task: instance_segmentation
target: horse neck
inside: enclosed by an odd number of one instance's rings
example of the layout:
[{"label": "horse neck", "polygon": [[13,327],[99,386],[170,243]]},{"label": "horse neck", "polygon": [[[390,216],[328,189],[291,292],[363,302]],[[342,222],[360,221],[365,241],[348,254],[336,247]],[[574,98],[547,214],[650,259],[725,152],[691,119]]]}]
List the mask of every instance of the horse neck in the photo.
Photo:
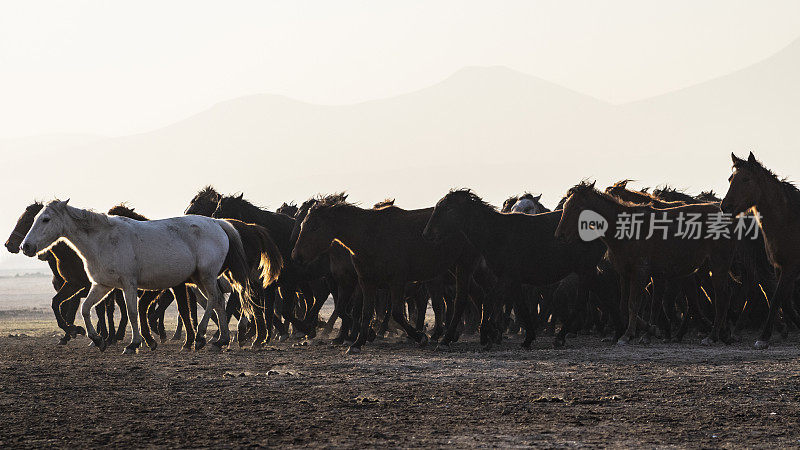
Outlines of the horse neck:
[{"label": "horse neck", "polygon": [[[66,223],[64,227],[64,232],[62,237],[66,239],[84,259],[94,259],[103,249],[100,237],[106,230],[108,226],[100,225],[90,229],[83,226],[69,215],[65,213],[63,216]],[[98,214],[88,210],[87,214]],[[67,205],[66,208],[73,208]],[[77,208],[72,209],[77,210]]]},{"label": "horse neck", "polygon": [[597,193],[586,202],[586,208],[595,212],[605,219],[608,225],[608,230],[603,239],[612,239],[615,232],[617,218],[620,213],[627,212],[631,213],[636,212],[635,208],[621,204],[611,198],[603,196],[602,194]]},{"label": "horse neck", "polygon": [[500,239],[506,237],[504,233],[495,231],[501,229],[501,225],[494,225],[500,223],[507,215],[478,206],[474,206],[470,212],[471,217],[461,222],[464,223],[463,232],[468,241],[483,253],[489,252],[496,247],[495,243]]},{"label": "horse neck", "polygon": [[785,197],[782,186],[778,180],[770,180],[763,184],[761,199],[755,207],[760,217],[759,221],[760,225],[764,231],[765,236],[769,235],[773,235],[772,231],[780,232],[782,227],[787,224],[787,220],[791,215]]},{"label": "horse neck", "polygon": [[326,219],[327,225],[332,229],[334,238],[348,248],[352,253],[357,255],[366,251],[369,251],[370,247],[365,243],[375,234],[371,232],[372,226],[378,218],[378,212],[364,209],[353,206],[349,206],[340,209]]}]

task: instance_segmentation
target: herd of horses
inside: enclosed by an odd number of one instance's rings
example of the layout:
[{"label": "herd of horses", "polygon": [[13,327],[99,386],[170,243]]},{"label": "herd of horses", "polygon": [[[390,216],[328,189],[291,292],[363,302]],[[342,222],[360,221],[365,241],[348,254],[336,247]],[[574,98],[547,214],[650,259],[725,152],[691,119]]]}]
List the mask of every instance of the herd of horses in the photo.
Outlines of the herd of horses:
[{"label": "herd of horses", "polygon": [[[733,172],[725,199],[718,199],[712,191],[693,196],[672,188],[632,190],[625,179],[602,191],[584,181],[570,188],[553,212],[528,193],[507,199],[499,211],[468,189],[451,190],[430,209],[404,210],[390,199],[366,209],[348,202],[345,194],[320,195],[297,205],[285,202],[275,213],[255,205],[240,195],[223,195],[208,186],[196,194],[182,216],[152,221],[122,203],[103,214],[73,207],[66,201],[30,204],[22,214],[5,245],[9,252],[37,256],[51,266],[55,291],[52,306],[58,326],[64,331],[60,344],[85,333],[100,350],[122,339],[129,323],[134,336],[124,352],[133,354],[144,341],[152,350],[157,347],[152,330],[165,342],[164,312],[174,300],[181,318],[172,340],[184,339],[183,349],[204,348],[209,319],[219,327],[208,348],[220,351],[230,343],[229,320],[238,318],[237,344],[258,347],[291,334],[312,338],[319,332],[331,334],[338,319],[342,321],[333,343],[349,345],[348,353],[356,353],[393,325],[422,347],[432,341],[447,348],[463,334],[478,333],[485,348],[502,343],[503,335],[524,333],[522,347],[529,348],[538,332],[555,333],[555,346],[563,345],[570,334],[595,333],[620,345],[656,338],[679,342],[689,330],[697,329],[704,345],[733,342],[744,328],[761,328],[756,347],[767,348],[775,325],[783,335],[800,324],[795,308],[800,298],[793,284],[800,271],[800,190],[775,175],[750,154],[746,160],[733,156]],[[678,228],[687,213],[703,218],[725,214],[756,219],[761,232],[750,238],[738,238],[734,233],[685,239]],[[645,230],[660,219],[661,235],[632,238],[617,232],[621,215],[642,217]],[[596,240],[580,238],[581,217],[588,211],[604,219],[610,228]],[[326,321],[320,318],[321,307],[332,297],[334,312]],[[432,329],[424,322],[429,304],[434,314]],[[73,323],[82,300],[83,327]],[[122,315],[115,328],[115,303]],[[91,321],[91,309],[96,308],[97,327]],[[197,304],[205,309],[198,322]]]}]

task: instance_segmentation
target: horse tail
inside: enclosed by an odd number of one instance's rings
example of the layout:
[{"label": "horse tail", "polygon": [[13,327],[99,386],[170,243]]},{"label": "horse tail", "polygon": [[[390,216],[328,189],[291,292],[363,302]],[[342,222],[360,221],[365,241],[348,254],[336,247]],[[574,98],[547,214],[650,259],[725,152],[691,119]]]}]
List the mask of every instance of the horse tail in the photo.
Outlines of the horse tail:
[{"label": "horse tail", "polygon": [[254,315],[254,309],[253,294],[250,282],[250,269],[240,233],[232,223],[226,220],[219,220],[218,222],[228,238],[229,242],[229,248],[224,263],[223,268],[228,276],[232,286],[239,294],[241,301],[242,312],[252,316]]},{"label": "horse tail", "polygon": [[255,235],[260,244],[260,259],[259,266],[260,276],[264,288],[266,288],[271,284],[277,280],[283,267],[283,259],[280,251],[267,230],[263,227],[254,224]]}]

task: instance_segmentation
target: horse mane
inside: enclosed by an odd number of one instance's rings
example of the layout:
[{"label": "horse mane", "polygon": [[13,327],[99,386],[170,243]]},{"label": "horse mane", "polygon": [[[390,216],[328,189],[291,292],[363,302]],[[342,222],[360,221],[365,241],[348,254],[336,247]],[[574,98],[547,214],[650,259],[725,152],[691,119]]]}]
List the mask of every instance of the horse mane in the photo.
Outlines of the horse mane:
[{"label": "horse mane", "polygon": [[395,200],[394,198],[387,198],[374,204],[373,209],[377,209],[375,210],[386,208],[392,206],[394,206]]},{"label": "horse mane", "polygon": [[26,207],[26,211],[37,210],[37,212],[41,210],[44,206],[43,202],[39,200],[34,200],[34,202]]},{"label": "horse mane", "polygon": [[47,207],[50,207],[54,211],[65,214],[73,220],[80,224],[87,229],[96,229],[104,226],[108,226],[110,223],[107,215],[88,209],[84,209],[73,207],[57,199],[47,203]]},{"label": "horse mane", "polygon": [[737,159],[733,164],[734,170],[747,169],[763,175],[769,179],[777,183],[780,187],[786,201],[793,204],[794,208],[789,209],[796,212],[800,209],[800,192],[794,183],[785,178],[781,178],[772,171],[764,166],[760,161],[755,158],[751,151],[749,159]]},{"label": "horse mane", "polygon": [[695,198],[702,201],[713,202],[721,202],[721,200],[717,195],[714,190],[709,190],[707,191],[700,191],[702,192],[695,197]]},{"label": "horse mane", "polygon": [[212,185],[206,185],[196,194],[195,199],[203,198],[213,202],[217,202],[222,196]]},{"label": "horse mane", "polygon": [[680,190],[667,184],[658,187],[653,191],[652,195],[670,202],[669,196],[670,198],[689,203],[698,199],[686,193],[682,190]]},{"label": "horse mane", "polygon": [[135,212],[135,208],[128,206],[127,202],[123,202],[109,209],[108,214],[111,215],[120,216],[130,218],[139,221],[146,221],[149,219],[144,216],[140,214]]},{"label": "horse mane", "polygon": [[463,196],[467,198],[470,203],[474,205],[479,207],[484,210],[493,212],[497,212],[497,208],[484,200],[476,194],[469,188],[464,188],[460,189],[452,189],[445,195],[444,199],[451,198],[457,196]]},{"label": "horse mane", "polygon": [[[640,207],[645,206],[652,207],[652,203],[644,204],[626,201],[616,196],[600,190],[595,187],[595,182],[589,183],[588,180],[583,180],[568,190],[567,193],[562,201],[565,202],[571,196],[575,194],[593,194],[607,201],[612,202],[625,207]],[[618,181],[614,186],[620,187]],[[559,205],[563,210],[563,204],[561,203]],[[631,180],[622,180],[626,183]]]},{"label": "horse mane", "polygon": [[627,187],[627,183],[636,181],[632,179],[623,179],[625,180],[620,180],[614,183],[611,187],[614,188],[623,188],[623,189]]}]

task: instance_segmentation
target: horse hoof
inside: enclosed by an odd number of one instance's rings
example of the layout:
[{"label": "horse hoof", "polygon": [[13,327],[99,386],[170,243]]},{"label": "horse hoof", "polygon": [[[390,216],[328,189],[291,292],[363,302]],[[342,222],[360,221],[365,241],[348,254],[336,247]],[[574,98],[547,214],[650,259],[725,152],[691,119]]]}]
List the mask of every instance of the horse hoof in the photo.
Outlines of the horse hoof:
[{"label": "horse hoof", "polygon": [[170,337],[170,341],[181,341],[182,339],[182,335],[180,334],[175,334],[171,339]]},{"label": "horse hoof", "polygon": [[630,342],[630,338],[626,336],[623,336],[619,338],[616,343],[617,346],[627,346]]},{"label": "horse hoof", "polygon": [[60,338],[58,342],[58,345],[66,345],[69,341],[70,340],[69,336],[65,335]]},{"label": "horse hoof", "polygon": [[74,334],[73,337],[80,335],[85,336],[86,334],[86,332],[84,328],[80,326],[74,326],[73,331]]},{"label": "horse hoof", "polygon": [[137,349],[134,347],[135,348],[131,348],[131,346],[127,346],[123,351],[123,353],[124,355],[129,354],[135,354],[137,353]]},{"label": "horse hoof", "polygon": [[191,352],[192,350],[193,349],[191,344],[186,344],[180,347],[179,352]]},{"label": "horse hoof", "polygon": [[361,349],[360,347],[352,346],[350,346],[345,354],[352,355],[360,354],[362,350]]},{"label": "horse hoof", "polygon": [[561,348],[565,346],[565,340],[560,338],[556,338],[554,341],[554,348]]},{"label": "horse hoof", "polygon": [[530,350],[532,345],[532,342],[528,341],[524,341],[524,342],[520,344],[520,348],[524,350]]},{"label": "horse hoof", "polygon": [[429,342],[429,340],[428,336],[423,333],[420,338],[419,342],[418,343],[420,348],[422,348],[426,347]]},{"label": "horse hoof", "polygon": [[700,344],[704,346],[710,346],[714,345],[715,342],[709,337],[707,337],[702,340],[701,340]]},{"label": "horse hoof", "polygon": [[195,342],[195,350],[199,350],[206,346],[206,339],[203,337],[196,337]]},{"label": "horse hoof", "polygon": [[152,351],[156,350],[157,346],[157,344],[155,340],[151,340],[153,341],[147,343],[147,344],[151,351]]},{"label": "horse hoof", "polygon": [[282,334],[277,337],[277,341],[280,342],[284,342],[289,339],[291,335],[289,334]]},{"label": "horse hoof", "polygon": [[730,337],[731,342],[740,343],[742,340],[740,336],[735,334],[731,334]]},{"label": "horse hoof", "polygon": [[769,347],[769,342],[767,341],[761,340],[757,340],[754,345],[754,348],[757,349],[761,350],[766,349]]},{"label": "horse hoof", "polygon": [[451,349],[450,344],[447,342],[442,341],[436,346],[436,350],[438,351],[445,352],[449,352]]},{"label": "horse hoof", "polygon": [[106,347],[106,344],[102,337],[98,336],[92,336],[91,338],[90,336],[93,345],[97,347],[101,352],[105,351]]},{"label": "horse hoof", "polygon": [[639,344],[648,345],[652,342],[651,341],[650,336],[645,334],[646,335],[641,336],[639,340]]},{"label": "horse hoof", "polygon": [[222,351],[222,347],[218,346],[217,343],[211,343],[211,344],[208,348],[208,352],[211,353],[221,353]]}]

